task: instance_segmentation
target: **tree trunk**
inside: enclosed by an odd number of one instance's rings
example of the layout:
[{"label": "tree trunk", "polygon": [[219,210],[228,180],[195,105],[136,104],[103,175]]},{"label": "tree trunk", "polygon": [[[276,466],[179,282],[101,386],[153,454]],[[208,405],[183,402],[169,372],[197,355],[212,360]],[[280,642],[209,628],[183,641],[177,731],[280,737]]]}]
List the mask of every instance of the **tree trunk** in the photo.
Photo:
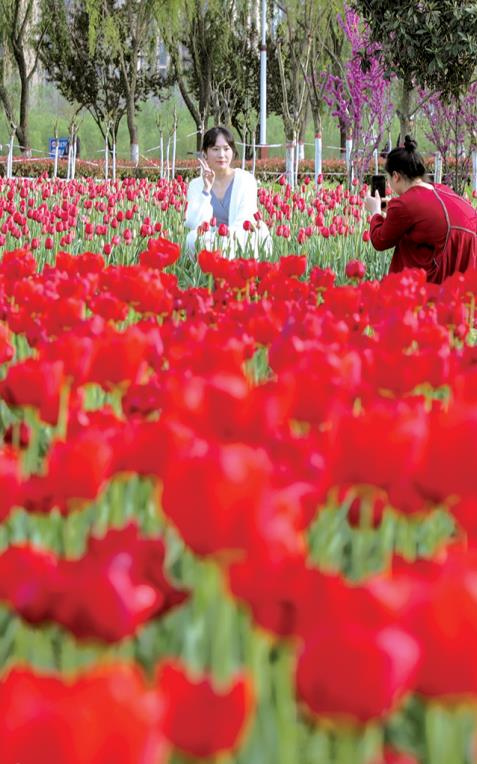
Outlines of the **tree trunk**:
[{"label": "tree trunk", "polygon": [[396,145],[398,146],[403,144],[405,135],[411,135],[413,128],[413,121],[411,116],[413,100],[413,88],[409,86],[406,82],[402,81],[401,84],[401,91],[399,107],[396,112],[399,119],[400,131]]},{"label": "tree trunk", "polygon": [[32,155],[31,146],[30,148],[29,143],[27,129],[27,125],[24,124],[17,127],[15,133],[22,153],[25,158],[30,158]]},{"label": "tree trunk", "polygon": [[342,118],[339,118],[340,143],[340,158],[345,158],[346,152],[347,128]]},{"label": "tree trunk", "polygon": [[298,139],[298,143],[297,148],[299,161],[305,160],[305,139],[306,125],[308,117],[308,101],[303,114],[301,125],[299,130]]},{"label": "tree trunk", "polygon": [[296,130],[290,125],[288,125],[285,130],[286,140],[285,170],[287,181],[293,189],[295,185],[295,170],[296,156],[295,152],[297,148],[297,139],[296,141],[297,134]]},{"label": "tree trunk", "polygon": [[127,120],[130,142],[130,158],[136,167],[139,162],[139,155],[138,132],[135,116],[134,99],[129,95],[128,99],[127,114]]},{"label": "tree trunk", "polygon": [[175,72],[179,89],[186,106],[195,123],[197,131],[196,136],[196,150],[200,152],[202,141],[202,137],[200,133],[202,121],[198,111],[187,89],[187,87],[176,59],[173,59]]},{"label": "tree trunk", "polygon": [[319,110],[312,107],[312,113],[314,128],[314,142],[315,146],[314,157],[314,176],[315,184],[318,184],[318,180],[322,174],[322,127],[321,114]]},{"label": "tree trunk", "polygon": [[0,99],[2,103],[7,121],[9,125],[15,124],[15,120],[13,111],[13,107],[10,99],[9,94],[2,81],[2,84],[0,84]]},{"label": "tree trunk", "polygon": [[18,62],[21,87],[20,97],[19,120],[20,123],[16,133],[23,156],[31,157],[31,149],[29,141],[28,127],[30,92],[30,84],[26,69],[26,63],[22,55],[22,60]]}]

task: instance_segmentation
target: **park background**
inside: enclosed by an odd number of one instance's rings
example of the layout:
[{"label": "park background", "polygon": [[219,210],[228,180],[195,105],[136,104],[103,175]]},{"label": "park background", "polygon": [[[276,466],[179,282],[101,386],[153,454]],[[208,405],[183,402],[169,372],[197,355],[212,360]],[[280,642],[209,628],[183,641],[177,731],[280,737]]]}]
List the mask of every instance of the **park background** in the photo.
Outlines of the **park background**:
[{"label": "park background", "polygon": [[[196,152],[195,125],[177,89],[166,103],[155,99],[141,105],[138,115],[138,128],[141,153],[147,152],[148,159],[159,159],[159,148],[149,153],[149,149],[158,146],[159,134],[156,120],[159,114],[171,122],[174,105],[176,105],[178,122],[177,137],[177,158],[180,166],[180,159],[192,159]],[[74,108],[66,101],[51,83],[38,83],[32,91],[31,124],[30,132],[32,148],[46,156],[48,152],[49,139],[53,137],[55,123],[60,136],[67,137]],[[104,139],[90,114],[82,112],[79,122],[78,134],[81,141],[81,157],[91,159],[98,159],[104,157]],[[336,118],[327,113],[323,120],[323,159],[332,159],[340,156],[340,133]],[[286,140],[282,119],[278,114],[270,114],[267,119],[267,139],[270,144],[282,144],[278,147],[272,146],[269,150],[269,157],[284,157]],[[428,155],[436,149],[426,136],[427,120],[424,115],[418,113],[415,122],[414,134],[421,150]],[[122,120],[119,128],[117,148],[118,159],[129,159],[129,139],[126,121]],[[305,133],[305,158],[312,160],[314,152],[313,146],[314,130],[311,115],[307,122]],[[8,125],[3,111],[1,117],[0,143],[5,147],[8,142]],[[390,134],[394,142],[399,133],[399,120],[395,116],[390,123]]]},{"label": "park background", "polygon": [[[365,203],[371,149],[412,131],[425,153],[445,148],[475,208],[477,191],[465,187],[476,146],[477,4],[450,0],[354,0],[354,9],[315,0],[266,1],[270,33],[268,143],[288,143],[306,121],[305,143],[315,142],[316,124],[302,112],[306,62],[328,94],[318,101],[324,147],[342,144],[335,111],[353,133],[357,175],[314,181],[311,169],[287,180],[278,164],[258,188],[259,208],[247,226],[269,226],[273,252],[230,259],[220,256],[227,227],[195,259],[183,255],[187,178],[136,165],[158,145],[159,122],[167,135],[176,103],[178,127],[178,167],[196,148],[197,121],[191,120],[173,83],[169,100],[143,88],[118,131],[118,159],[126,168],[114,182],[99,165],[97,177],[81,178],[104,147],[104,136],[89,116],[76,110],[89,85],[91,109],[113,94],[122,56],[134,58],[129,74],[156,68],[159,17],[141,14],[169,10],[161,29],[183,65],[190,65],[184,33],[207,15],[206,56],[197,57],[198,90],[210,63],[214,96],[203,102],[204,126],[224,121],[233,94],[239,95],[235,117],[258,120],[258,26],[243,24],[260,12],[259,0],[44,0],[0,0],[0,95],[7,119],[0,120],[1,146],[15,139],[15,160],[32,153],[27,163],[0,170],[0,764],[303,764],[477,764],[477,457],[476,270],[455,274],[442,284],[429,284],[422,269],[387,274],[391,253],[374,252]],[[53,161],[39,163],[55,128],[65,137],[74,123],[81,140],[81,169],[66,180],[52,177]],[[71,90],[71,104],[39,73],[20,85],[15,66],[30,61],[36,40],[54,46],[58,80]],[[130,32],[140,15],[150,48],[139,68]],[[410,122],[411,100],[425,97],[431,109]],[[227,54],[225,43],[244,45],[251,59]],[[285,86],[272,53],[281,40]],[[93,88],[105,71],[112,78],[101,94]],[[67,25],[65,13],[83,12],[79,25]],[[30,98],[21,118],[21,91]],[[356,14],[366,8],[368,26]]]},{"label": "park background", "polygon": [[[452,183],[459,192],[473,162],[473,187],[477,185],[477,89],[471,72],[475,68],[474,3],[442,9],[439,15],[420,4],[360,3],[259,0],[149,0],[125,2],[2,0],[0,95],[3,111],[0,121],[0,145],[35,160],[48,156],[48,145],[53,137],[80,137],[82,159],[104,160],[106,139],[118,162],[130,160],[134,166],[161,160],[160,145],[179,162],[192,158],[200,143],[200,134],[214,123],[232,127],[240,145],[248,145],[247,159],[253,156],[252,144],[267,144],[269,158],[286,157],[288,177],[291,167],[304,158],[315,161],[315,181],[321,170],[321,161],[346,157],[347,174],[362,179],[369,170],[373,150],[383,153],[412,132],[425,155],[440,155],[445,180],[451,164],[463,164],[462,178],[454,177]],[[400,28],[399,46],[394,45],[397,24]]]}]

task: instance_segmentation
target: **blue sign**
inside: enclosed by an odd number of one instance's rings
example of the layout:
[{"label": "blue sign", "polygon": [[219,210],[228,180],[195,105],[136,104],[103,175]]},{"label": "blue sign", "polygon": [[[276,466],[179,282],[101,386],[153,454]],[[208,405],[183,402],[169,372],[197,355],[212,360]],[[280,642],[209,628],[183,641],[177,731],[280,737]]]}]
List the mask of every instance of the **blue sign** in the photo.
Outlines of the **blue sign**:
[{"label": "blue sign", "polygon": [[57,145],[58,143],[58,155],[60,158],[64,158],[68,156],[69,138],[49,138],[49,157],[54,159]]}]

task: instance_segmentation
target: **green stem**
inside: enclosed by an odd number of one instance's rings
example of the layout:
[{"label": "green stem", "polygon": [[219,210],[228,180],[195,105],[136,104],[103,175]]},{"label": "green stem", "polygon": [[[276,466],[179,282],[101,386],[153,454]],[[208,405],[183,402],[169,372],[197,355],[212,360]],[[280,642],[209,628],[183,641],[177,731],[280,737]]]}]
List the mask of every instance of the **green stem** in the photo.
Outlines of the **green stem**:
[{"label": "green stem", "polygon": [[295,682],[294,677],[294,671],[296,659],[295,651],[290,645],[281,645],[278,649],[278,657],[273,668],[273,682],[275,694],[277,734],[279,743],[278,756],[277,760],[278,764],[296,764],[299,760],[297,742],[297,708],[294,693]]}]

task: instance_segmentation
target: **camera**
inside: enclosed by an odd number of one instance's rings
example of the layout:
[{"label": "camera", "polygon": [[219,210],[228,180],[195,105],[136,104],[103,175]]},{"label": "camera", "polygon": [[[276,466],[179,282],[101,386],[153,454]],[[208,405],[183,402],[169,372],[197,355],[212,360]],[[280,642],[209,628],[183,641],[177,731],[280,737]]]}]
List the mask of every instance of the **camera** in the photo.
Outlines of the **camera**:
[{"label": "camera", "polygon": [[377,190],[381,199],[381,209],[386,209],[386,203],[385,199],[386,193],[386,180],[384,175],[373,175],[371,181],[371,196],[374,197]]}]

